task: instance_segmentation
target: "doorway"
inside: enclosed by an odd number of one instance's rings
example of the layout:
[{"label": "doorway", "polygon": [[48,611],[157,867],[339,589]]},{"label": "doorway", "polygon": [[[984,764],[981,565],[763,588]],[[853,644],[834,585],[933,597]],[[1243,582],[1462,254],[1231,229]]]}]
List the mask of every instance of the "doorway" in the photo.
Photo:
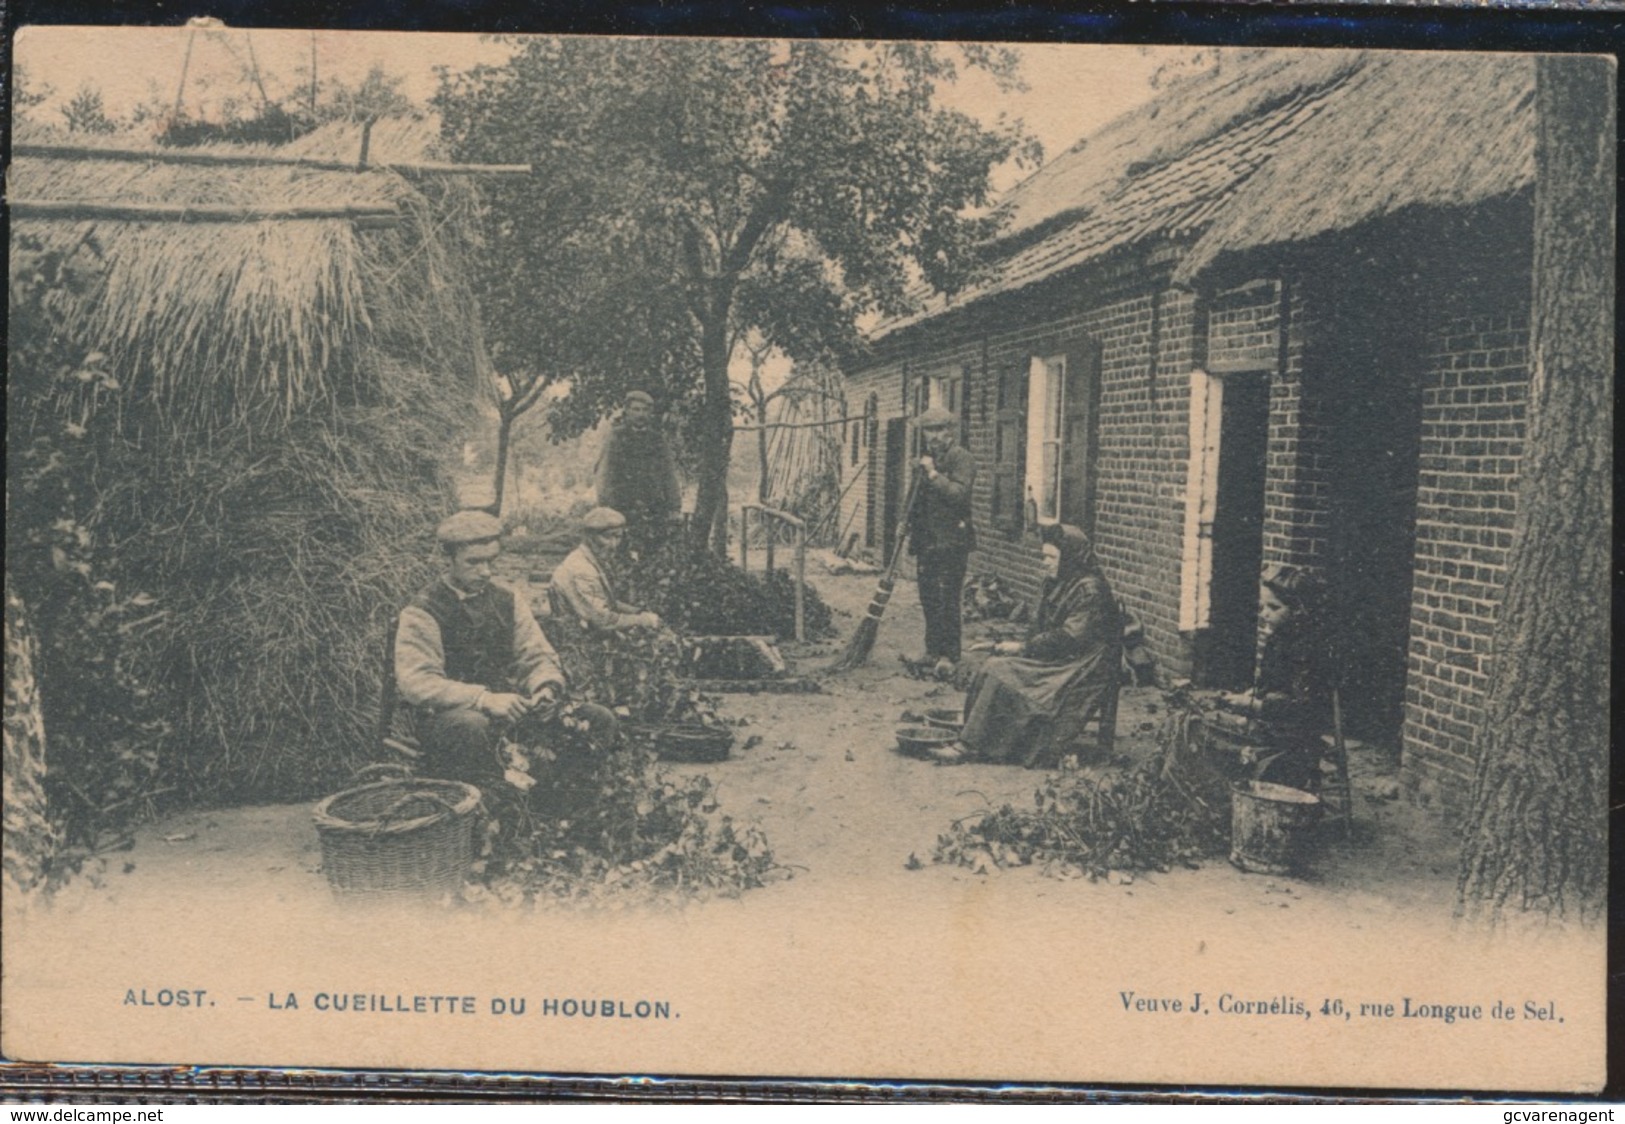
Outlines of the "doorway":
[{"label": "doorway", "polygon": [[1266,372],[1227,374],[1222,380],[1219,454],[1211,536],[1212,568],[1209,626],[1202,636],[1199,654],[1200,680],[1207,685],[1232,690],[1244,689],[1252,683],[1255,663],[1268,437],[1269,382]]},{"label": "doorway", "polygon": [[909,429],[907,418],[892,418],[886,422],[883,478],[884,484],[883,523],[883,556],[889,560],[896,546],[899,523],[903,516],[902,508],[904,481],[907,466]]}]

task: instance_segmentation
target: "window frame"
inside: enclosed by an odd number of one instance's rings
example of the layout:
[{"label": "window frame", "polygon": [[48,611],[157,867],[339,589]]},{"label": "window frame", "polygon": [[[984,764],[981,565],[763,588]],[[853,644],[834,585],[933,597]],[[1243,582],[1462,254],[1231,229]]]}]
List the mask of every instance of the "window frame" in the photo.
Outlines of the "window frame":
[{"label": "window frame", "polygon": [[[1031,356],[1028,369],[1026,452],[1022,485],[1024,511],[1030,502],[1034,527],[1060,523],[1064,509],[1066,396],[1068,354],[1062,351]],[[1047,474],[1054,489],[1046,506],[1044,490]]]}]

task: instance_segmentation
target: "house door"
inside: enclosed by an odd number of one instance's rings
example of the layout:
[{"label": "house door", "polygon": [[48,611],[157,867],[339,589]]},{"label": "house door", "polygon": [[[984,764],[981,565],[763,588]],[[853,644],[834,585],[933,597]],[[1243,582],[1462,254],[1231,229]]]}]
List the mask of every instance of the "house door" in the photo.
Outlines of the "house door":
[{"label": "house door", "polygon": [[1211,528],[1211,582],[1209,626],[1198,647],[1200,678],[1206,685],[1241,690],[1252,683],[1256,651],[1256,626],[1260,583],[1268,425],[1268,378],[1261,374],[1237,374],[1224,377],[1220,405],[1219,442],[1216,485]]},{"label": "house door", "polygon": [[909,429],[906,417],[887,420],[885,441],[883,525],[883,555],[889,560],[896,546],[899,521],[903,518],[902,505],[907,474]]}]

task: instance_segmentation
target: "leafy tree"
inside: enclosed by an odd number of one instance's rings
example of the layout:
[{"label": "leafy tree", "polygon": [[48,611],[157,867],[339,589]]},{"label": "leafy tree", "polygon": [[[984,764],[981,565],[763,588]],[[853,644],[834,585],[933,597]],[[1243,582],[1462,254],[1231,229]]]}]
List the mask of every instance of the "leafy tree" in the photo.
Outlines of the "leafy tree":
[{"label": "leafy tree", "polygon": [[118,123],[107,114],[102,93],[99,87],[87,82],[81,85],[61,111],[69,131],[99,134],[115,133],[119,127]]},{"label": "leafy tree", "polygon": [[48,83],[35,83],[30,74],[21,63],[14,63],[12,75],[11,107],[14,118],[18,121],[34,121],[34,110],[55,95],[55,89]]},{"label": "leafy tree", "polygon": [[359,84],[352,86],[339,79],[329,79],[324,100],[317,106],[316,118],[322,122],[337,120],[356,122],[374,121],[384,118],[421,118],[421,110],[400,91],[406,76],[387,72],[380,65],[374,64]]},{"label": "leafy tree", "polygon": [[454,159],[533,164],[533,176],[492,185],[482,300],[497,365],[550,383],[569,379],[571,391],[550,415],[556,435],[579,433],[610,412],[630,388],[646,389],[680,414],[695,457],[699,486],[694,526],[702,540],[723,516],[734,412],[728,365],[749,333],[798,360],[836,360],[860,346],[856,324],[864,314],[902,314],[927,287],[950,291],[968,281],[980,266],[976,246],[997,228],[996,217],[971,213],[989,201],[991,169],[1011,158],[1035,162],[1040,152],[1016,121],[990,127],[939,104],[936,89],[969,65],[1014,86],[1016,56],[999,48],[926,44],[542,38],[518,41],[510,62],[443,77],[435,102]]}]

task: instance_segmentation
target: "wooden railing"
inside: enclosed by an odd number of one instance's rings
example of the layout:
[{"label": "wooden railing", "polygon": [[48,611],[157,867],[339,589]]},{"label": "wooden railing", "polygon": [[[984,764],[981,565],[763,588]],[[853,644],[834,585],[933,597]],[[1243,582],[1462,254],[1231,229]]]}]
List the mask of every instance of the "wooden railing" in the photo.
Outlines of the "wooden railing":
[{"label": "wooden railing", "polygon": [[758,525],[767,524],[768,532],[765,545],[765,570],[770,573],[775,567],[775,549],[778,525],[788,526],[793,531],[794,569],[794,610],[795,640],[805,640],[805,599],[807,530],[803,520],[791,513],[759,504],[743,504],[740,510],[740,568],[748,573],[749,563],[749,516],[752,511],[758,512]]}]

